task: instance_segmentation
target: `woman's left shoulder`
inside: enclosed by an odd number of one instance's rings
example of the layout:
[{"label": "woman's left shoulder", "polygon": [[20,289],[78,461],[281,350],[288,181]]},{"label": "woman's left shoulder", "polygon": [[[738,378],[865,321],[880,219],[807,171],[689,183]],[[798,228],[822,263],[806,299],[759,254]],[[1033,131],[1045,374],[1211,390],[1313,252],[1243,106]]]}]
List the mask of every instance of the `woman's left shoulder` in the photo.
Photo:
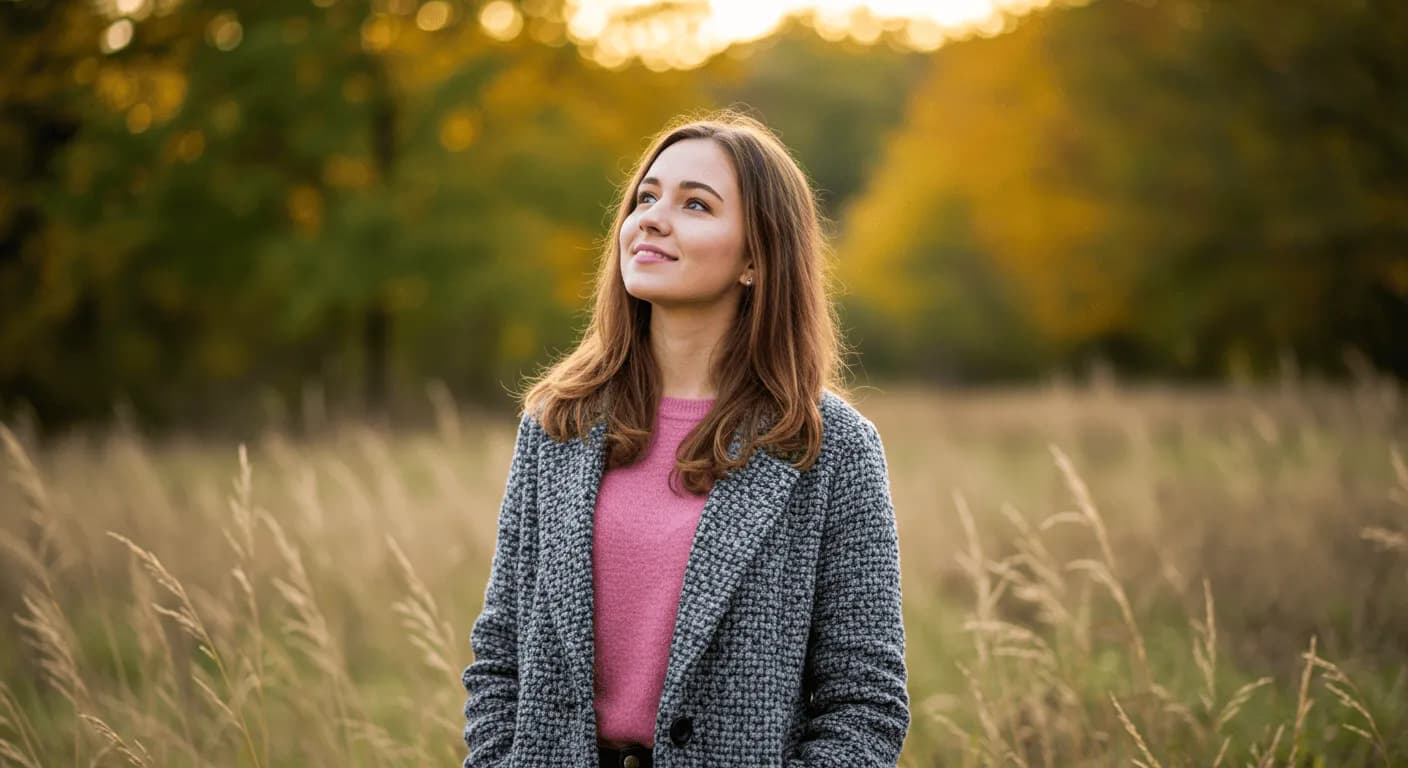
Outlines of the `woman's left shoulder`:
[{"label": "woman's left shoulder", "polygon": [[822,422],[822,452],[836,456],[853,456],[858,453],[883,455],[883,447],[877,427],[851,403],[839,395],[828,389],[823,391],[820,403]]}]

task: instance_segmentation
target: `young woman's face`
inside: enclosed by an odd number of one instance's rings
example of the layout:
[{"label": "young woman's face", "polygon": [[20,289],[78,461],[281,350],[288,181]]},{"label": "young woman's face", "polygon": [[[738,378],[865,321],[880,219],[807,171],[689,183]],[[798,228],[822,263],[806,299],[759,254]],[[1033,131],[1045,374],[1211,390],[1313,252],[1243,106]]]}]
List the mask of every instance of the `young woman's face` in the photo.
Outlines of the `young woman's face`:
[{"label": "young woman's face", "polygon": [[658,306],[713,304],[735,296],[752,271],[744,256],[743,212],[737,176],[729,157],[720,146],[710,139],[686,139],[670,145],[656,157],[635,192],[634,206],[619,232],[621,274],[629,294]]}]

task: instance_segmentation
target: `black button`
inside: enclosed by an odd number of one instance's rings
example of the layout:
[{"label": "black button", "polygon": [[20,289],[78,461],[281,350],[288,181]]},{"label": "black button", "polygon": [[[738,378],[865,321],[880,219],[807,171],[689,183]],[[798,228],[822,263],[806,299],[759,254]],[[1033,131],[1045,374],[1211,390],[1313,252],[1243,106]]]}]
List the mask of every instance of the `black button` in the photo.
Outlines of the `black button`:
[{"label": "black button", "polygon": [[693,732],[692,720],[688,717],[678,717],[672,723],[670,727],[670,737],[675,746],[683,746],[688,743],[692,736]]}]

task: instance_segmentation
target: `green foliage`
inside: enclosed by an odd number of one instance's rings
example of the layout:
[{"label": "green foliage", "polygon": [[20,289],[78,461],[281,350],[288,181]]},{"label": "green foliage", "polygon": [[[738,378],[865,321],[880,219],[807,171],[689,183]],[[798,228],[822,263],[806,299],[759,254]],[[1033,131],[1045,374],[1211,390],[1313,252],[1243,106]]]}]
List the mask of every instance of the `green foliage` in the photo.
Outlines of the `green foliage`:
[{"label": "green foliage", "polygon": [[[1135,370],[1220,375],[1273,371],[1288,352],[1305,365],[1338,371],[1346,346],[1354,346],[1380,367],[1408,371],[1401,333],[1408,320],[1408,70],[1400,51],[1408,41],[1408,15],[1397,2],[1219,3],[1186,0],[1156,3],[1107,2],[1031,17],[1005,37],[954,44],[939,51],[869,189],[853,209],[841,253],[858,287],[856,302],[871,308],[870,335],[898,326],[909,344],[885,357],[894,372],[911,372],[937,348],[959,361],[959,371],[979,374],[988,368],[971,350],[992,341],[931,307],[943,303],[941,285],[958,292],[975,285],[974,271],[990,273],[1006,308],[982,326],[1000,328],[998,346],[1024,341],[1037,351],[1011,359],[1006,369],[1026,373],[1099,354]],[[992,306],[990,291],[978,288],[968,310]]]},{"label": "green foliage", "polygon": [[336,409],[420,399],[424,380],[437,377],[471,398],[502,402],[505,390],[576,340],[618,184],[648,135],[676,114],[741,104],[775,127],[815,182],[835,235],[845,323],[871,372],[953,380],[1023,377],[1101,359],[1135,372],[1198,376],[1257,375],[1285,364],[1337,371],[1349,346],[1381,368],[1408,373],[1408,188],[1408,15],[1397,2],[1105,2],[1029,15],[1004,35],[953,42],[931,55],[823,41],[797,22],[685,73],[598,67],[562,39],[559,3],[524,3],[525,32],[506,42],[487,36],[467,6],[434,32],[418,28],[416,3],[156,3],[131,25],[131,42],[108,54],[98,46],[116,21],[91,2],[30,0],[0,4],[0,311],[0,409],[28,401],[46,423],[104,416],[116,401],[157,422],[239,422],[263,401],[297,402],[312,384]]},{"label": "green foliage", "polygon": [[[569,45],[490,39],[466,10],[437,32],[420,31],[411,12],[348,2],[276,6],[244,0],[214,8],[184,2],[136,21],[132,43],[107,56],[95,44],[108,20],[86,3],[47,19],[14,2],[0,10],[19,21],[10,40],[26,47],[28,68],[59,74],[29,81],[25,95],[6,95],[11,130],[0,134],[0,145],[18,159],[48,135],[44,166],[27,175],[8,170],[29,218],[3,235],[0,288],[10,300],[0,310],[0,382],[6,401],[29,400],[46,422],[100,416],[120,397],[152,420],[191,423],[238,421],[261,396],[296,402],[311,382],[334,404],[355,406],[422,395],[422,380],[436,376],[471,397],[495,401],[523,375],[575,341],[617,188],[647,136],[680,112],[757,100],[834,202],[853,192],[884,128],[894,120],[918,56],[825,46],[793,30],[781,46],[759,45],[747,65],[725,56],[693,72],[610,71],[589,62]],[[790,83],[800,70],[838,73],[802,90]],[[562,9],[539,2],[528,25],[550,24]]]},{"label": "green foliage", "polygon": [[751,45],[746,69],[737,81],[716,88],[712,99],[719,104],[741,103],[751,106],[797,156],[818,191],[823,213],[834,220],[853,196],[860,192],[886,133],[902,119],[903,98],[924,71],[927,56],[852,43],[829,43],[795,22],[769,38]]}]

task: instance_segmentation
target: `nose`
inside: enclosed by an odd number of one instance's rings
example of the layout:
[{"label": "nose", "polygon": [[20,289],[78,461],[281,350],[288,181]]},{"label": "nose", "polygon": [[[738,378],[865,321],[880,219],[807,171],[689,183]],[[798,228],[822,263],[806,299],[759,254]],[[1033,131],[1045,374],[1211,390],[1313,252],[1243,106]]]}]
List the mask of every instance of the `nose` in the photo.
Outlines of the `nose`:
[{"label": "nose", "polygon": [[669,226],[664,215],[665,206],[658,201],[639,214],[638,219],[639,228],[643,231],[664,234],[668,233]]}]

